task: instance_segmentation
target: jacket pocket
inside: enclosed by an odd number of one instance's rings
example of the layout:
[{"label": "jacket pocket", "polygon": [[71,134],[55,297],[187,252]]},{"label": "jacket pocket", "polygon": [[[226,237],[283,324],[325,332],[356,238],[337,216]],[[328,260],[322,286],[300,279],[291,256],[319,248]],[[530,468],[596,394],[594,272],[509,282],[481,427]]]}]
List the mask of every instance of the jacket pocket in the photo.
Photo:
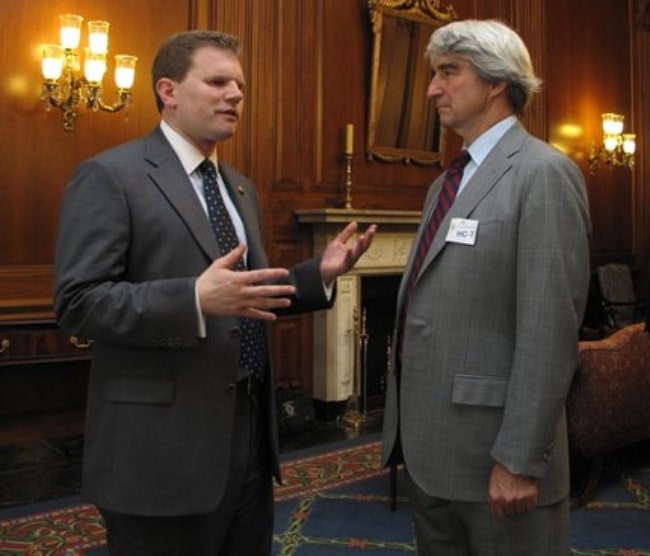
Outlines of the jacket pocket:
[{"label": "jacket pocket", "polygon": [[457,404],[471,405],[493,407],[502,407],[505,403],[508,381],[502,378],[471,375],[456,375],[454,378],[452,394],[452,403]]},{"label": "jacket pocket", "polygon": [[151,378],[119,377],[108,380],[104,388],[103,397],[103,401],[122,403],[136,403],[158,405],[167,405],[172,403],[174,392],[174,385],[172,379]]}]

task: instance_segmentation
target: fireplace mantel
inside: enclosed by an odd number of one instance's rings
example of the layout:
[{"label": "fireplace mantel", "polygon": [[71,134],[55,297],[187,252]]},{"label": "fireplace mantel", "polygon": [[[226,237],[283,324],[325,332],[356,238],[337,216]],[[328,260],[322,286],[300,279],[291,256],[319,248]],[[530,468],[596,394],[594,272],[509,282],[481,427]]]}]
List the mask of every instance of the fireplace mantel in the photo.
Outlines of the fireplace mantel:
[{"label": "fireplace mantel", "polygon": [[303,209],[295,211],[296,217],[300,223],[337,224],[346,224],[352,221],[356,221],[362,224],[368,224],[372,223],[394,225],[418,225],[421,213],[418,211],[394,210],[375,210],[324,208],[318,208],[316,209]]},{"label": "fireplace mantel", "polygon": [[326,402],[347,400],[353,392],[354,380],[355,342],[353,314],[360,314],[361,286],[361,277],[402,273],[407,261],[408,255],[419,224],[421,215],[420,211],[336,209],[299,209],[294,213],[298,222],[312,227],[314,253],[321,253],[325,247],[349,222],[357,221],[362,231],[370,224],[377,224],[378,230],[370,247],[349,273],[337,279],[337,301],[331,310],[314,313],[313,397]]}]

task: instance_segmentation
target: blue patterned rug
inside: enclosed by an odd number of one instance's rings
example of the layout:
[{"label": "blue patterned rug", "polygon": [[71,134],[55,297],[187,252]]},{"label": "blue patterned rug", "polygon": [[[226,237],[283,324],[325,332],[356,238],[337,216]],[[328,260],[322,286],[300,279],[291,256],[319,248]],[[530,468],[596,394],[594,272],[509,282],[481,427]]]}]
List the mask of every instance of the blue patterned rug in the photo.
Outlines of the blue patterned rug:
[{"label": "blue patterned rug", "polygon": [[[398,480],[398,500],[396,512],[389,511],[388,474],[379,467],[380,442],[370,442],[286,461],[283,465],[285,484],[276,489],[276,519],[273,556],[320,556],[356,554],[362,551],[377,556],[415,554],[414,538],[407,502],[400,494],[399,487],[402,481]],[[614,466],[609,468],[593,500],[588,504],[572,512],[572,556],[650,556],[650,466],[638,463],[633,466]],[[103,556],[107,554],[101,520],[93,506],[82,504],[77,497],[0,512],[0,556],[34,555],[45,556]]]},{"label": "blue patterned rug", "polygon": [[[352,484],[298,497],[277,504],[274,556],[327,556],[352,554],[367,550],[374,555],[396,555],[416,554],[414,538],[407,502],[398,490],[397,512],[389,511],[388,476],[382,475]],[[572,556],[650,556],[650,466],[646,464],[650,459],[646,457],[640,463],[637,457],[631,466],[623,466],[610,462],[593,500],[571,513],[572,537]]]},{"label": "blue patterned rug", "polygon": [[645,457],[643,461],[632,466],[627,466],[610,461],[610,466],[600,483],[594,499],[582,507],[572,512],[572,556],[604,555],[609,556],[650,556],[650,458]]}]

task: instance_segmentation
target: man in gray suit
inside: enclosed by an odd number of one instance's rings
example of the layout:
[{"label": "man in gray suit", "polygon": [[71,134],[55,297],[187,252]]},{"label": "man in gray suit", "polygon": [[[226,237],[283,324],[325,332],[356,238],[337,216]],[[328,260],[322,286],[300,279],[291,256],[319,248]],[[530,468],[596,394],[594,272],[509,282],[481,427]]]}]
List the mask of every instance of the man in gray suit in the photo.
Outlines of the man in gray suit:
[{"label": "man in gray suit", "polygon": [[[263,248],[261,214],[255,187],[249,180],[216,158],[216,144],[232,136],[240,120],[246,88],[236,38],[216,32],[198,31],[175,34],[162,45],[153,63],[152,82],[162,122],[149,136],[112,149],[81,164],[70,182],[62,207],[55,268],[55,310],[61,327],[69,333],[94,340],[88,400],[83,468],[83,492],[100,509],[106,528],[110,554],[141,556],[270,555],[273,520],[272,474],[279,479],[277,429],[274,408],[273,377],[268,351],[268,324],[278,314],[330,307],[335,278],[350,269],[369,246],[376,227],[350,242],[358,227],[352,222],[320,255],[289,270],[270,267]],[[226,235],[234,246],[224,248]]]},{"label": "man in gray suit", "polygon": [[[564,405],[576,363],[579,328],[585,308],[589,276],[589,214],[583,175],[572,160],[526,132],[518,119],[538,85],[525,44],[515,32],[500,22],[468,20],[450,23],[433,32],[426,53],[434,73],[426,94],[435,102],[442,125],[461,136],[468,155],[456,197],[443,196],[444,174],[432,184],[424,205],[424,217],[399,290],[393,370],[389,380],[384,421],[384,462],[404,461],[406,475],[405,482],[415,524],[419,555],[559,556],[569,554],[569,477]],[[437,229],[431,232],[429,217],[437,203],[444,208],[452,203]],[[427,234],[434,235],[430,245],[420,243]]]}]

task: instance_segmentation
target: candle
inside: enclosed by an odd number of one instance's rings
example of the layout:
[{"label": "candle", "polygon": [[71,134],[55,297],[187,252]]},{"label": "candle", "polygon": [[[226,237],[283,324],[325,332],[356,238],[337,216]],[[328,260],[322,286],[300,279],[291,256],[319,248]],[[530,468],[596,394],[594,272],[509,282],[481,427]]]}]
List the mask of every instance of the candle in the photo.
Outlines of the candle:
[{"label": "candle", "polygon": [[352,123],[347,123],[346,128],[345,155],[353,155],[354,133],[354,127]]}]

